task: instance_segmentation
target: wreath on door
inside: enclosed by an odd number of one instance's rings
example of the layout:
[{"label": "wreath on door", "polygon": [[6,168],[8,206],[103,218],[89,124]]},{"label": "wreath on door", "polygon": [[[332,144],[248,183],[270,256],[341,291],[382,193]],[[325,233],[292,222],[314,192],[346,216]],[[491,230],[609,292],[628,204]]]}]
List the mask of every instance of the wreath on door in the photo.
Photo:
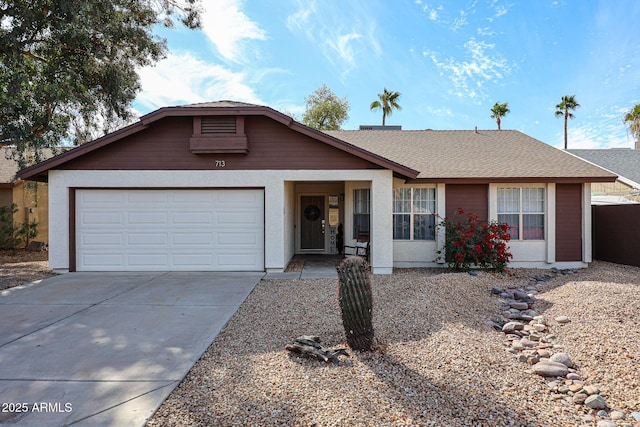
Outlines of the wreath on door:
[{"label": "wreath on door", "polygon": [[310,205],[305,208],[304,213],[305,218],[310,221],[314,221],[317,220],[320,216],[321,212],[319,208],[314,205]]}]

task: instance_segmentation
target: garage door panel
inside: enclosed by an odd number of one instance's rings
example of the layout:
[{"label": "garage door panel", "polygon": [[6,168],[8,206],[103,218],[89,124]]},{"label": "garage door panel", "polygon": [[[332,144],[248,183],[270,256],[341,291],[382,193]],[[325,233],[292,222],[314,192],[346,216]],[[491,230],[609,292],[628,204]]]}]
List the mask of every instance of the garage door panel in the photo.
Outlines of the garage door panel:
[{"label": "garage door panel", "polygon": [[197,194],[193,192],[187,191],[181,192],[174,192],[172,195],[172,200],[176,203],[181,204],[184,206],[188,204],[197,205],[209,205],[215,201],[216,197],[215,193],[209,192],[206,194]]},{"label": "garage door panel", "polygon": [[109,253],[103,253],[98,255],[90,255],[86,254],[80,256],[79,263],[87,267],[87,271],[91,271],[91,268],[95,268],[100,267],[100,271],[104,271],[105,267],[119,268],[123,264],[124,258],[121,254]]},{"label": "garage door panel", "polygon": [[96,224],[102,225],[103,224],[109,224],[116,225],[121,224],[123,220],[123,216],[121,212],[109,212],[103,211],[101,212],[84,212],[81,217],[81,224],[89,225]]},{"label": "garage door panel", "polygon": [[158,269],[163,270],[161,269],[167,268],[165,266],[169,265],[169,256],[164,253],[152,253],[146,252],[144,253],[131,253],[127,254],[126,259],[126,264],[130,267],[135,267],[145,269],[151,269],[153,270]]},{"label": "garage door panel", "polygon": [[183,270],[187,267],[191,267],[188,269],[197,269],[204,265],[214,265],[214,256],[211,254],[186,254],[182,255],[177,255],[173,257],[173,265],[176,270]]},{"label": "garage door panel", "polygon": [[217,235],[217,243],[222,246],[229,247],[233,247],[244,246],[249,249],[256,246],[258,243],[256,234],[248,232],[246,233],[231,233],[219,232]]},{"label": "garage door panel", "polygon": [[123,235],[118,233],[96,233],[88,232],[82,235],[82,247],[101,246],[111,246],[120,247],[123,243]]},{"label": "garage door panel", "polygon": [[134,190],[130,190],[125,193],[125,199],[129,204],[134,205],[145,205],[150,203],[155,204],[166,204],[169,200],[170,194],[166,192],[162,191]]},{"label": "garage door panel", "polygon": [[217,223],[221,225],[238,225],[251,227],[255,227],[258,219],[258,214],[253,211],[237,211],[235,212],[219,212],[217,216]]},{"label": "garage door panel", "polygon": [[264,271],[264,190],[76,190],[76,269],[80,271],[168,271],[174,270],[215,271]]},{"label": "garage door panel", "polygon": [[81,194],[77,195],[77,199],[84,203],[90,203],[96,206],[118,206],[124,202],[124,194],[117,192],[110,192],[107,194],[99,194],[95,192],[82,192]]},{"label": "garage door panel", "polygon": [[212,233],[172,233],[172,240],[174,245],[200,246],[204,246],[209,247],[214,243],[214,239]]},{"label": "garage door panel", "polygon": [[182,211],[177,211],[172,214],[172,224],[189,224],[212,225],[213,223],[213,214],[210,212],[204,212]]},{"label": "garage door panel", "polygon": [[244,252],[231,253],[227,252],[228,253],[218,254],[216,260],[217,265],[221,266],[225,266],[229,271],[236,270],[241,270],[246,269],[255,264],[258,260],[257,261],[258,254],[251,254]]},{"label": "garage door panel", "polygon": [[126,223],[129,224],[141,225],[154,224],[168,224],[168,214],[161,212],[137,212],[127,212]]},{"label": "garage door panel", "polygon": [[129,247],[154,247],[158,245],[166,246],[168,242],[168,237],[166,233],[127,233],[127,243]]}]

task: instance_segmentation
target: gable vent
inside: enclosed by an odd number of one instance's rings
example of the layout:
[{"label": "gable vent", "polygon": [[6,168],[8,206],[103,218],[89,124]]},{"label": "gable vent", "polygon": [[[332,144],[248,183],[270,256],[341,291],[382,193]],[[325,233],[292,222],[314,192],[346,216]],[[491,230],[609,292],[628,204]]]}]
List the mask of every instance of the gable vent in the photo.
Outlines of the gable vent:
[{"label": "gable vent", "polygon": [[204,116],[206,117],[202,117],[201,126],[201,134],[236,134],[236,116],[226,117],[208,117]]}]

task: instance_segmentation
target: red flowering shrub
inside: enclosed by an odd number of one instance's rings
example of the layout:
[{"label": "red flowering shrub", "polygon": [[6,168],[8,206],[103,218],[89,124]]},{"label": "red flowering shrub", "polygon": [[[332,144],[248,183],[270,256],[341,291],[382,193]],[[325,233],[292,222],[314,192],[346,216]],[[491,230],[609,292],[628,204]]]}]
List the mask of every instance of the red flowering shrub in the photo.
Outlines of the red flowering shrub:
[{"label": "red flowering shrub", "polygon": [[[511,239],[508,231],[509,227],[507,223],[501,223],[494,221],[487,223],[479,220],[479,216],[473,213],[467,213],[462,220],[446,218],[437,226],[445,228],[445,249],[437,252],[439,257],[443,256],[453,270],[460,271],[469,271],[473,265],[479,268],[503,272],[512,256],[506,243]],[[464,211],[459,208],[458,213],[463,216]]]}]

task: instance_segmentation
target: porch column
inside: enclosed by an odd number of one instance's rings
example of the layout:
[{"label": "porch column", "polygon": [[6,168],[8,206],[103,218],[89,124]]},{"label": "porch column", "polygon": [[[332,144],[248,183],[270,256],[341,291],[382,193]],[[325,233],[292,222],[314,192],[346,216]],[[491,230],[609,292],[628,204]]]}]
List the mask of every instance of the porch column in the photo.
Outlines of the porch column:
[{"label": "porch column", "polygon": [[372,274],[392,274],[393,270],[393,244],[392,221],[393,183],[393,176],[392,171],[384,170],[376,173],[371,183],[371,255]]}]

